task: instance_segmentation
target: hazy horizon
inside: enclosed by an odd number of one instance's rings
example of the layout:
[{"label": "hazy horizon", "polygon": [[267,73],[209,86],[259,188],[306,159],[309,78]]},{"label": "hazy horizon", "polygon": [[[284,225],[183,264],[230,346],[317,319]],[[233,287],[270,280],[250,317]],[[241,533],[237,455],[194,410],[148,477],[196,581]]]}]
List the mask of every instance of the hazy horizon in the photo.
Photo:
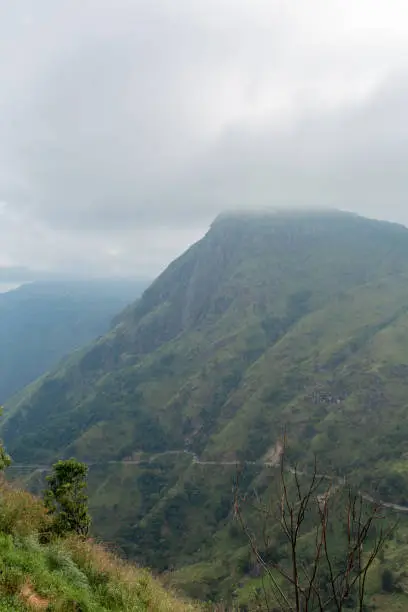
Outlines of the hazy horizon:
[{"label": "hazy horizon", "polygon": [[[163,261],[163,266],[150,276],[135,273],[131,275],[119,270],[116,274],[105,274],[101,271],[72,270],[68,272],[55,270],[37,270],[28,268],[0,266],[0,294],[8,292],[30,283],[59,283],[99,281],[106,282],[112,281],[135,282],[142,282],[148,284],[161,274],[173,260]],[[284,208],[280,207],[270,208],[257,208],[248,209],[232,209],[221,211],[193,242],[199,241],[219,218],[248,217],[267,216],[276,214],[303,215],[317,215],[322,214],[327,215],[355,215],[367,219],[372,219],[389,223],[395,222],[376,218],[369,215],[361,215],[356,212],[330,208],[300,207]],[[180,251],[175,253],[174,258],[180,257],[186,248],[181,247]],[[408,224],[398,223],[400,225],[408,229]]]},{"label": "hazy horizon", "polygon": [[260,207],[326,207],[353,211],[366,216],[408,224],[406,159],[408,155],[408,104],[407,69],[408,25],[401,17],[406,6],[400,1],[363,0],[349,5],[339,0],[284,3],[272,0],[206,0],[151,3],[145,0],[62,0],[57,3],[45,0],[35,6],[28,0],[3,3],[0,9],[0,48],[7,61],[1,62],[0,219],[0,267],[21,267],[63,275],[75,273],[154,276],[187,247],[201,237],[215,217],[225,209]]}]

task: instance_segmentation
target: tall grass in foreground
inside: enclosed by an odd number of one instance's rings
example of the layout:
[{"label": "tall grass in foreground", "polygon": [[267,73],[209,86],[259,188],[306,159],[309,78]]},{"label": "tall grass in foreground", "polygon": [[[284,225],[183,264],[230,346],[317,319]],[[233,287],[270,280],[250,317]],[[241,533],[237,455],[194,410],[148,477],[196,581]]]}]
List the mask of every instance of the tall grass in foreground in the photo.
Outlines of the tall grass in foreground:
[{"label": "tall grass in foreground", "polygon": [[196,609],[193,605],[182,601],[167,591],[146,571],[126,563],[97,543],[72,536],[66,539],[48,538],[50,520],[42,502],[24,491],[12,487],[5,482],[0,482],[0,611],[18,612],[25,610],[34,610],[92,612],[117,611],[124,612],[185,612]]}]

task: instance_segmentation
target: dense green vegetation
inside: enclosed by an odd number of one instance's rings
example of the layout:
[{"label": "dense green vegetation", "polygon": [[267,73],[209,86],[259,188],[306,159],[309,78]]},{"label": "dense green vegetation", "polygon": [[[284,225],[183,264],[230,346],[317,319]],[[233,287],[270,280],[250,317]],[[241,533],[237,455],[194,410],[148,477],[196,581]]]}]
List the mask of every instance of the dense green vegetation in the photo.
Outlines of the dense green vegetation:
[{"label": "dense green vegetation", "polygon": [[108,330],[113,316],[130,302],[137,298],[145,287],[141,281],[94,281],[36,282],[24,285],[17,289],[0,295],[0,404],[52,367],[55,367],[60,359],[76,349],[83,346]]},{"label": "dense green vegetation", "polygon": [[[264,460],[273,456],[284,426],[289,440],[289,460],[308,470],[316,452],[326,472],[346,475],[354,486],[394,503],[408,503],[408,427],[406,418],[408,403],[408,233],[402,226],[364,219],[354,215],[331,212],[219,217],[204,238],[173,263],[146,291],[140,300],[117,318],[111,331],[53,371],[7,406],[9,416],[1,432],[16,463],[50,463],[60,456],[73,456],[90,463],[90,503],[96,532],[118,543],[126,554],[165,573],[194,597],[248,600],[259,579],[245,540],[232,521],[232,484],[235,468],[227,462]],[[401,592],[384,594],[392,583],[388,576],[373,580],[370,593],[387,602],[378,609],[395,609],[406,589],[399,563],[408,556],[404,524],[385,552],[385,568],[395,576]],[[268,492],[270,469],[257,465],[247,465],[244,484],[248,491]],[[111,462],[143,456],[143,464]],[[195,462],[185,450],[215,464]],[[30,478],[31,486],[36,487],[37,473]]]},{"label": "dense green vegetation", "polygon": [[135,612],[152,611],[180,612],[194,609],[192,605],[183,602],[164,590],[148,573],[126,564],[102,547],[87,538],[90,522],[87,504],[87,466],[73,458],[57,461],[47,479],[47,488],[44,492],[44,503],[28,493],[10,485],[5,481],[3,471],[12,463],[0,441],[1,460],[0,471],[0,609],[5,611],[32,610],[97,612],[111,610]]},{"label": "dense green vegetation", "polygon": [[60,535],[64,535],[68,533],[76,533],[77,535],[84,536],[88,535],[91,519],[88,510],[88,497],[86,492],[87,476],[88,469],[86,464],[79,462],[73,458],[59,461],[53,466],[52,472],[47,478],[47,487],[44,497],[44,502],[49,514],[52,518],[52,527],[54,532]]},{"label": "dense green vegetation", "polygon": [[56,538],[43,544],[43,535],[49,528],[49,518],[43,504],[27,493],[10,487],[2,483],[0,489],[0,610],[7,612],[33,610],[99,612],[107,611],[128,612],[150,611],[165,612],[186,612],[194,607],[179,600],[168,592],[147,572],[125,564],[98,544],[73,536],[64,539]]}]

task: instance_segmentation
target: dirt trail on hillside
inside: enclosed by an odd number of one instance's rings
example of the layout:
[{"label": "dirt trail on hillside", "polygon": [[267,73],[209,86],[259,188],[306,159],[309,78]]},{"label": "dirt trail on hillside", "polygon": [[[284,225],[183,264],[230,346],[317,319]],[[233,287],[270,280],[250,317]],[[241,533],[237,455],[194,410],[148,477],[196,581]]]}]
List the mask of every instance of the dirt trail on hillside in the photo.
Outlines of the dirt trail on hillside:
[{"label": "dirt trail on hillside", "polygon": [[26,605],[33,610],[46,610],[50,603],[50,601],[40,596],[35,592],[31,583],[28,580],[23,586],[21,590],[21,597]]},{"label": "dirt trail on hillside", "polygon": [[[241,467],[247,465],[271,468],[278,468],[280,464],[280,460],[284,449],[278,443],[268,451],[262,460],[256,461],[230,461],[204,460],[200,459],[194,452],[185,449],[181,450],[171,450],[160,453],[156,453],[148,457],[132,460],[112,460],[101,462],[85,462],[89,467],[96,466],[121,464],[126,465],[147,465],[162,457],[170,455],[186,455],[191,456],[191,465],[212,466],[232,466]],[[399,512],[408,513],[408,506],[377,500],[367,493],[359,491],[359,495],[365,500],[371,503],[376,503],[383,507]],[[22,469],[36,471],[51,471],[52,465],[34,464],[11,464],[8,469]],[[336,481],[337,486],[346,486],[347,484],[345,477],[335,477],[325,474],[316,474],[317,477],[331,481]],[[310,475],[307,471],[296,470],[296,473],[300,476],[306,476]],[[295,468],[290,465],[287,469],[291,474],[295,473]]]}]

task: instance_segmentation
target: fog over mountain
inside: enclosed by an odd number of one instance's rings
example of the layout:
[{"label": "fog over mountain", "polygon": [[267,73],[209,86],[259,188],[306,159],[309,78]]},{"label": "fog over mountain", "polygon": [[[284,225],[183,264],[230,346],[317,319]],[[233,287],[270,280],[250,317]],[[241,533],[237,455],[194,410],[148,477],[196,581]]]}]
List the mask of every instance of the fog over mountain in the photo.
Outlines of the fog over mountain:
[{"label": "fog over mountain", "polygon": [[136,267],[149,278],[198,238],[222,209],[262,206],[328,206],[355,211],[365,215],[408,223],[405,195],[408,185],[405,169],[408,152],[407,126],[408,90],[406,85],[408,33],[403,1],[361,0],[357,3],[317,0],[302,2],[208,0],[204,2],[128,0],[43,0],[35,5],[29,0],[5,1],[0,6],[0,78],[3,85],[0,94],[0,266],[69,273],[81,270],[89,274],[130,275]]}]

